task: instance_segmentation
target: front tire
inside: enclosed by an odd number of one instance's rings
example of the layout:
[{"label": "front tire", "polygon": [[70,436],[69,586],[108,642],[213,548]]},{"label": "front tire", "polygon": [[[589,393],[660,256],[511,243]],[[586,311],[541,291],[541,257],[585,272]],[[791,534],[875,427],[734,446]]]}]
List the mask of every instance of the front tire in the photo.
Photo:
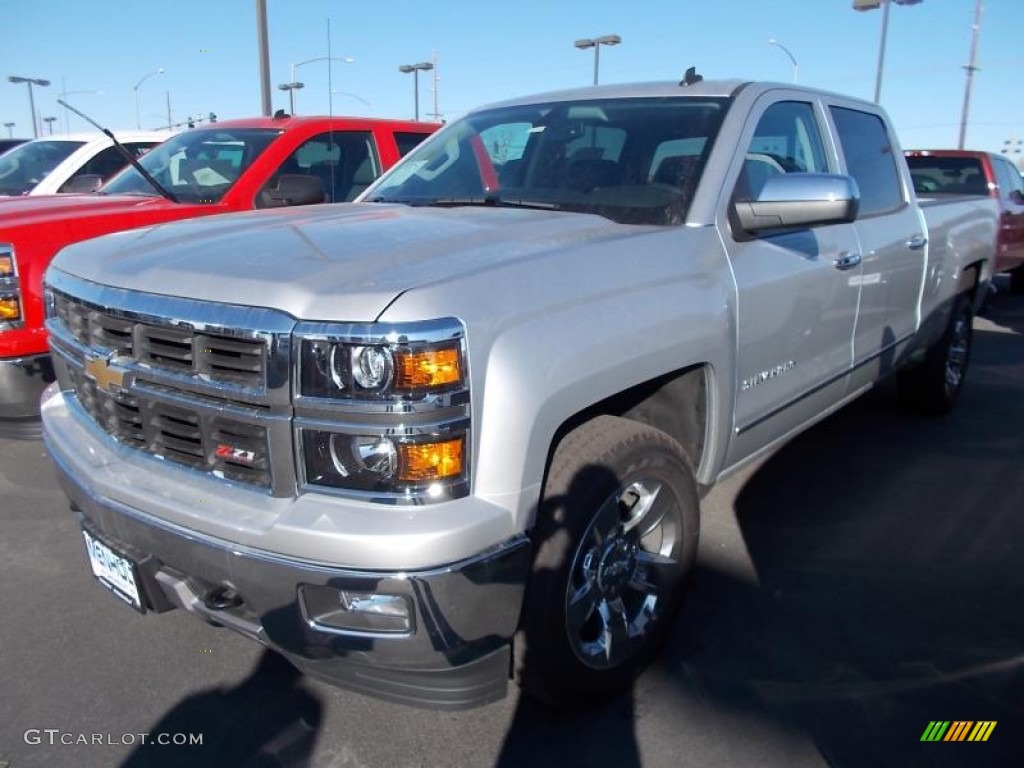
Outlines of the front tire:
[{"label": "front tire", "polygon": [[961,293],[955,300],[949,323],[943,335],[926,353],[924,362],[920,366],[900,372],[898,379],[899,395],[905,406],[914,411],[931,415],[941,415],[951,410],[962,391],[968,366],[972,340],[973,311],[970,296]]},{"label": "front tire", "polygon": [[593,703],[628,686],[660,649],[681,603],[685,577],[695,558],[699,526],[699,501],[692,468],[684,449],[668,435],[654,428],[616,417],[600,416],[567,433],[555,450],[534,535],[537,552],[526,595],[520,633],[517,638],[517,678],[526,692],[551,704],[569,706]]}]

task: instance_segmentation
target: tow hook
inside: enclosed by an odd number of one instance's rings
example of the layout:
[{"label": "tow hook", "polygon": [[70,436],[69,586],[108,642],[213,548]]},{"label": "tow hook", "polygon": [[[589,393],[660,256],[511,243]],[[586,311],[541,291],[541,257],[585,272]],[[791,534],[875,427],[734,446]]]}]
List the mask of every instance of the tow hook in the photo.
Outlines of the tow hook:
[{"label": "tow hook", "polygon": [[207,592],[202,599],[204,604],[207,609],[215,611],[220,611],[235,608],[242,605],[243,601],[241,597],[234,588],[226,585],[221,585]]}]

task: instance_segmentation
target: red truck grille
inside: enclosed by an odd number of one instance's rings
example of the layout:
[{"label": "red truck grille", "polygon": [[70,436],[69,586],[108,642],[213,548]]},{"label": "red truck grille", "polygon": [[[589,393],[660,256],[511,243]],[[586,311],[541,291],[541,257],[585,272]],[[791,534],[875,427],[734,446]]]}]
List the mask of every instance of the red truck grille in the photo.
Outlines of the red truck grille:
[{"label": "red truck grille", "polygon": [[200,333],[186,327],[150,324],[94,308],[58,293],[53,301],[56,317],[80,343],[89,347],[103,349],[162,370],[202,376],[206,379],[256,388],[264,386],[266,378],[266,346],[261,340],[232,338],[224,335]]}]

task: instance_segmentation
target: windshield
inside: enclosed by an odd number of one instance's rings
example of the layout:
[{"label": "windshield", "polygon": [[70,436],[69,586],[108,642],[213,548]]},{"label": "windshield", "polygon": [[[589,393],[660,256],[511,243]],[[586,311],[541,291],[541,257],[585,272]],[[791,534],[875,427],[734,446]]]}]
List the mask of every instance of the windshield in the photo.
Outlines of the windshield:
[{"label": "windshield", "polygon": [[596,213],[619,223],[667,225],[683,223],[708,152],[727,106],[727,100],[695,97],[592,100],[500,108],[475,112],[445,128],[415,150],[390,173],[368,190],[362,200],[420,205],[505,205]]},{"label": "windshield", "polygon": [[59,140],[39,140],[22,144],[0,155],[0,195],[26,195],[50,173],[59,164],[85,143],[81,141]]},{"label": "windshield", "polygon": [[[280,132],[275,129],[196,129],[179,134],[145,154],[138,162],[166,189],[173,194],[179,202],[194,203],[217,203],[255,159],[276,139]],[[134,167],[128,167],[100,189],[101,194],[147,195],[154,196],[159,194]]]}]

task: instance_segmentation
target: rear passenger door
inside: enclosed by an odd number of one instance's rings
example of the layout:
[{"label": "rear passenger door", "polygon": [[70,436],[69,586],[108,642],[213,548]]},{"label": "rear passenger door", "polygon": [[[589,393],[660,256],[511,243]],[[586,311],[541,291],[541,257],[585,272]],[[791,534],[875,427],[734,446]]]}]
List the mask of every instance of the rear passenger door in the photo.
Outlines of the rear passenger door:
[{"label": "rear passenger door", "polygon": [[900,171],[902,154],[897,143],[889,134],[885,121],[878,115],[855,106],[832,104],[829,109],[841,150],[842,172],[855,178],[860,192],[860,209],[854,226],[862,262],[860,302],[854,344],[854,366],[862,368],[857,379],[872,380],[892,370],[919,325],[919,303],[925,270],[927,234],[921,213],[911,202]]},{"label": "rear passenger door", "polygon": [[[732,222],[728,248],[738,290],[737,325],[738,346],[735,438],[730,453],[735,460],[812,419],[843,397],[850,368],[859,290],[859,267],[848,258],[856,253],[857,243],[851,224],[845,223],[751,235]],[[821,106],[796,92],[790,101],[769,93],[755,105],[740,143],[745,153],[734,162],[742,163],[731,200],[756,200],[767,179],[782,174],[835,172],[835,157],[827,140]]]}]

